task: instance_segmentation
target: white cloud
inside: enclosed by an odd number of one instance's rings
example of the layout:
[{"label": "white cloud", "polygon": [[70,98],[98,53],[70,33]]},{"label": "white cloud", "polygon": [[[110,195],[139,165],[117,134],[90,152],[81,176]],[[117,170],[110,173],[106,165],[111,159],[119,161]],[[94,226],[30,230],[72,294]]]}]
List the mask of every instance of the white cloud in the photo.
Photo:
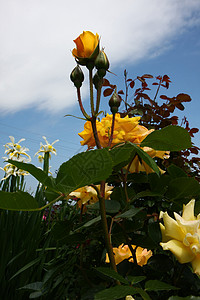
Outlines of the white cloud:
[{"label": "white cloud", "polygon": [[63,0],[2,0],[0,16],[0,39],[1,43],[0,54],[0,113],[13,112],[29,107],[55,112],[61,111],[66,108],[76,104],[76,94],[72,84],[69,79],[69,75],[75,64],[70,51],[75,47],[73,41],[84,29],[99,33],[101,37],[101,45],[104,46],[112,66],[116,66],[128,59],[129,63],[133,63],[144,57],[158,55],[167,49],[175,37],[191,26],[199,25],[200,4],[199,0],[162,0],[128,0],[124,1],[118,0],[113,1],[103,0],[95,3],[91,0],[82,1],[78,0],[74,3]]}]

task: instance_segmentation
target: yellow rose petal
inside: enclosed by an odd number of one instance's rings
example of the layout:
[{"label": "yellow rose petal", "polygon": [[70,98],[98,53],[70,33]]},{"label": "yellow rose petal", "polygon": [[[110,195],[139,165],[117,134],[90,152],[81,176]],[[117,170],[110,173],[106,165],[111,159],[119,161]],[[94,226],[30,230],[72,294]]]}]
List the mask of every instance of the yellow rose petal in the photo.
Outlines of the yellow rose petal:
[{"label": "yellow rose petal", "polygon": [[194,215],[194,209],[195,201],[193,198],[187,205],[183,205],[183,209],[182,218],[185,220],[189,221],[194,220],[196,219]]},{"label": "yellow rose petal", "polygon": [[167,237],[175,239],[179,241],[182,241],[185,235],[184,234],[177,222],[172,218],[169,216],[167,212],[166,212],[164,213],[163,214],[163,219],[165,227],[165,234]]},{"label": "yellow rose petal", "polygon": [[198,253],[191,263],[192,265],[192,267],[195,273],[199,275],[200,275],[200,254]]},{"label": "yellow rose petal", "polygon": [[194,259],[195,255],[192,252],[189,247],[184,246],[182,242],[172,239],[174,240],[171,240],[166,243],[160,243],[161,247],[162,245],[163,250],[169,250],[176,256],[177,260],[181,263],[186,263],[190,262]]}]

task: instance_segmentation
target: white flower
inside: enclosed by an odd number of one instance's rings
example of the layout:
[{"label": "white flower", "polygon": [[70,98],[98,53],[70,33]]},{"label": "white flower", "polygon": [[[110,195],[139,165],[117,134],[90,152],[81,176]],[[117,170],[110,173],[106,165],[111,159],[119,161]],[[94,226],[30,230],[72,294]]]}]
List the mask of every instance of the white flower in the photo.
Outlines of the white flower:
[{"label": "white flower", "polygon": [[6,150],[5,149],[5,154],[9,157],[2,157],[6,160],[10,159],[22,162],[29,162],[31,161],[31,157],[25,152],[29,151],[29,149],[25,147],[22,147],[19,143],[25,140],[24,138],[20,139],[17,143],[15,143],[15,139],[13,136],[9,136],[11,142],[5,144],[4,146]]},{"label": "white flower", "polygon": [[6,164],[4,168],[1,168],[0,166],[0,170],[1,169],[6,173],[4,178],[2,178],[2,180],[6,180],[9,176],[13,175],[15,176],[28,175],[29,173],[23,170],[19,169],[15,166],[10,163],[9,163],[7,164]]},{"label": "white flower", "polygon": [[45,153],[49,153],[49,158],[51,158],[51,154],[53,154],[57,155],[56,150],[53,146],[55,143],[59,141],[58,139],[56,140],[51,144],[48,142],[45,136],[43,136],[44,141],[45,139],[46,144],[44,144],[40,143],[40,148],[35,154],[35,156],[38,155],[38,158],[39,162],[42,162],[44,158]]},{"label": "white flower", "polygon": [[[20,145],[21,142],[25,140],[24,138],[20,139],[16,144],[15,139],[13,136],[9,136],[11,142],[9,142],[4,145],[5,149],[5,153],[7,156],[2,158],[6,161],[9,159],[15,161],[17,161],[27,163],[31,161],[31,157],[25,152],[30,150],[29,149],[25,147]],[[17,167],[10,163],[7,163],[4,168],[0,168],[1,169],[4,171],[5,171],[5,177],[1,180],[4,180],[8,178],[9,176],[13,175],[15,176],[28,175],[29,173],[20,169],[17,168]]]}]

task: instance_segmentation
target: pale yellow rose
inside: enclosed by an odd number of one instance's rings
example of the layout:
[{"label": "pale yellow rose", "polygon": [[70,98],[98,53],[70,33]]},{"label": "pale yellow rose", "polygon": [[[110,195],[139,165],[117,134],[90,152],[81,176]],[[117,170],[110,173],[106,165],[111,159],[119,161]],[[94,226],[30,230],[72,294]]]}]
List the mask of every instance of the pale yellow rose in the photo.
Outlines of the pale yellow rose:
[{"label": "pale yellow rose", "polygon": [[131,295],[127,295],[125,299],[126,300],[134,300],[136,299],[131,296]]},{"label": "pale yellow rose", "polygon": [[[124,259],[128,259],[130,263],[131,262],[134,262],[134,260],[132,256],[132,254],[128,245],[122,244],[117,248],[115,247],[114,246],[113,251],[115,257],[115,261],[116,265],[123,261]],[[150,250],[144,249],[140,247],[135,248],[137,247],[134,245],[132,245],[133,250],[134,249],[136,248],[136,254],[135,252],[137,263],[138,265],[142,266],[146,264],[148,260],[152,255],[152,251]],[[106,254],[106,263],[109,263],[109,257],[107,253]]]},{"label": "pale yellow rose", "polygon": [[[67,198],[70,199],[77,199],[78,201],[78,206],[81,207],[82,205],[89,204],[93,204],[99,201],[98,200],[97,191],[91,186],[85,186],[83,187],[78,189],[70,193]],[[113,187],[112,186],[108,186],[107,182],[105,185],[105,198],[106,200],[110,199],[110,196],[112,192]],[[96,185],[96,187],[100,192],[100,185]]]},{"label": "pale yellow rose", "polygon": [[196,218],[194,215],[194,209],[195,201],[193,198],[187,205],[183,205],[183,210],[182,217],[178,214],[174,212],[175,219],[171,218],[167,212],[161,212],[159,217],[163,218],[164,225],[160,222],[160,226],[162,234],[162,242],[160,244],[164,250],[169,250],[176,256],[177,260],[181,263],[187,263],[191,262],[194,272],[200,275],[200,213]]},{"label": "pale yellow rose", "polygon": [[[139,160],[138,156],[136,156],[130,166],[129,171],[132,173],[146,172],[147,174],[152,173],[155,171],[147,164],[142,160]],[[169,151],[158,151],[148,147],[143,147],[142,150],[146,152],[151,158],[153,158],[157,157],[163,159],[168,159],[169,157]],[[159,169],[161,173],[161,174],[165,172],[160,167]]]},{"label": "pale yellow rose", "polygon": [[72,51],[73,56],[79,61],[84,63],[84,59],[89,59],[93,58],[95,59],[99,52],[99,36],[96,32],[96,35],[89,31],[83,31],[83,33],[78,36],[74,41],[76,45],[76,49],[75,47]]}]

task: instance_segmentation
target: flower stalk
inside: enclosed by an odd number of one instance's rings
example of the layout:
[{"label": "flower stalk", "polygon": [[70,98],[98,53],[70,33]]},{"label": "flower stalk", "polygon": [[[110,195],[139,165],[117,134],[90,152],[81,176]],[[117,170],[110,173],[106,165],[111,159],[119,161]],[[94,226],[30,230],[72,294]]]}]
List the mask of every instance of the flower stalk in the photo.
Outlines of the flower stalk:
[{"label": "flower stalk", "polygon": [[93,87],[93,79],[92,77],[93,71],[91,67],[89,70],[89,76],[90,92],[90,101],[91,113],[93,117],[95,115],[94,108],[94,102]]},{"label": "flower stalk", "polygon": [[77,88],[77,95],[80,109],[82,113],[87,120],[90,120],[90,117],[86,112],[83,106],[81,96],[80,88]]}]

